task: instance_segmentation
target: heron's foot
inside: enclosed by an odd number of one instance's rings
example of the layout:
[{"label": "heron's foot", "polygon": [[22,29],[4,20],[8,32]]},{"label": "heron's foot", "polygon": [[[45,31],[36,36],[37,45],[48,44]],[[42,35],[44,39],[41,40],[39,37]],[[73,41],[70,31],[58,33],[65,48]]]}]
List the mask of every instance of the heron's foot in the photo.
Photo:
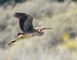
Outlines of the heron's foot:
[{"label": "heron's foot", "polygon": [[28,37],[32,37],[34,35],[30,34],[26,34],[24,35],[18,36],[17,38],[9,42],[8,45],[9,45],[17,41]]},{"label": "heron's foot", "polygon": [[9,45],[17,41],[18,40],[20,40],[20,38],[15,38],[15,39],[9,42],[8,45]]},{"label": "heron's foot", "polygon": [[12,44],[13,43],[17,41],[13,40],[9,42],[8,45]]}]

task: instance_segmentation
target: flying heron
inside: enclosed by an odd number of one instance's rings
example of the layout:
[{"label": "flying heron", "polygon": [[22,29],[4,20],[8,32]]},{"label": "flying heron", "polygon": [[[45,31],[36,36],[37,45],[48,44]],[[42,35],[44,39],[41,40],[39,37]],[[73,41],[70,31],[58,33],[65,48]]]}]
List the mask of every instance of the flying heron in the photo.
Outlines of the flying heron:
[{"label": "flying heron", "polygon": [[14,16],[16,18],[19,20],[20,29],[22,30],[22,33],[18,33],[17,36],[17,38],[9,42],[8,44],[10,44],[17,41],[17,40],[22,39],[27,37],[38,36],[42,36],[44,34],[43,30],[53,29],[51,28],[34,28],[32,23],[33,19],[33,16],[23,13],[15,13]]}]

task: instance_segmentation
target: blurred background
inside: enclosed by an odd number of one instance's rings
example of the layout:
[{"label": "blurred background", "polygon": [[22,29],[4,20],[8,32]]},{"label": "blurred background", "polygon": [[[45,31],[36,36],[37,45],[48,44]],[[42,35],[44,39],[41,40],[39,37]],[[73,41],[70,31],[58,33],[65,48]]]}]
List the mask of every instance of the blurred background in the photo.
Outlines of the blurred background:
[{"label": "blurred background", "polygon": [[[0,0],[0,60],[77,60],[77,0]],[[16,38],[17,33],[21,32],[19,27],[19,23],[18,20],[16,20],[13,16],[15,12],[17,12],[26,13],[31,15],[34,16],[33,25],[36,27],[49,27],[54,29],[50,30],[46,30],[44,31],[45,33],[44,35],[40,37],[38,36],[33,37],[29,38],[21,39],[23,40],[18,41],[10,46],[9,47],[8,42],[14,39],[15,38]]]}]

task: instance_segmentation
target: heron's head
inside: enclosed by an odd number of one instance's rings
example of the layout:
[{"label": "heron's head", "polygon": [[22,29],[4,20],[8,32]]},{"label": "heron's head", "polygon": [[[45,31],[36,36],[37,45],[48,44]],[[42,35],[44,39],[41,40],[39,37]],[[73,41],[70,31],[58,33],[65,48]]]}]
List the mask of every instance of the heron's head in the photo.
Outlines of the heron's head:
[{"label": "heron's head", "polygon": [[[38,33],[39,36],[42,36],[44,33],[42,30],[41,31],[39,27],[37,28],[35,28]],[[39,32],[39,30],[40,30],[40,31]]]}]

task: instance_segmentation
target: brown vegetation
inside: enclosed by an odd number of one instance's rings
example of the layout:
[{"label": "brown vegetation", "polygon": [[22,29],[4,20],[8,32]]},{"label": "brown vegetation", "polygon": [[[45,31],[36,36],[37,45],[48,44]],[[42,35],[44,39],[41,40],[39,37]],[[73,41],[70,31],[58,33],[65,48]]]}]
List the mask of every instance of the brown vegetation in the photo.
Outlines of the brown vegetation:
[{"label": "brown vegetation", "polygon": [[[24,2],[20,4],[21,3],[17,3],[15,6],[15,7],[12,5],[4,6],[4,4],[1,8],[0,6],[0,60],[77,60],[77,52],[76,54],[77,50],[77,47],[75,42],[77,41],[77,3],[73,2],[69,2],[69,0],[66,1],[62,3],[56,2],[57,1],[44,0],[38,1],[40,0],[30,0],[25,2]],[[33,22],[35,27],[50,27],[54,29],[47,31],[46,30],[44,36],[40,37],[37,37],[39,36],[23,39],[15,43],[10,46],[8,46],[8,42],[15,38],[18,32],[20,32],[18,22],[17,20],[13,18],[13,14],[16,12],[22,12],[30,14],[34,16],[34,20]],[[67,33],[63,39],[62,37],[67,31]],[[64,38],[65,38],[65,40],[67,43],[64,42]],[[71,41],[73,42],[73,43],[71,43]],[[62,48],[63,46],[64,48],[64,49]],[[67,45],[62,45],[65,44]],[[72,40],[70,40],[71,38]]]}]

